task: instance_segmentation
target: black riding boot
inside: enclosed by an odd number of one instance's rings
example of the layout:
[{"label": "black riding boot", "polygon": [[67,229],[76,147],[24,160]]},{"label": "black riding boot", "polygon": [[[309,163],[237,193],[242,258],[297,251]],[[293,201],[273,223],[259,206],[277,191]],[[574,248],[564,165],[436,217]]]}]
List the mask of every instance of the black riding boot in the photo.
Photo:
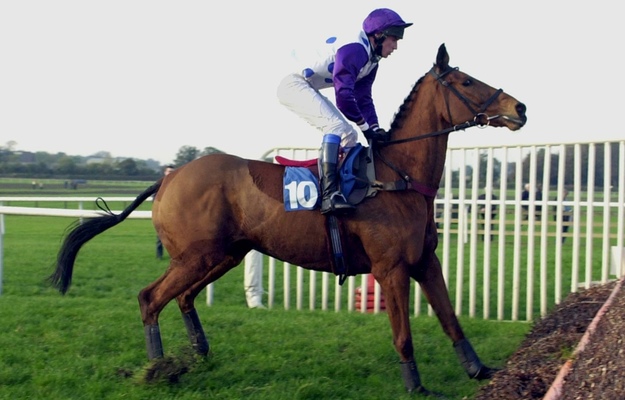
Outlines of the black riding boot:
[{"label": "black riding boot", "polygon": [[340,142],[340,137],[336,135],[327,134],[324,136],[320,154],[320,183],[322,195],[321,211],[322,215],[331,212],[344,212],[353,210],[355,207],[349,204],[339,189],[339,178],[337,170]]}]

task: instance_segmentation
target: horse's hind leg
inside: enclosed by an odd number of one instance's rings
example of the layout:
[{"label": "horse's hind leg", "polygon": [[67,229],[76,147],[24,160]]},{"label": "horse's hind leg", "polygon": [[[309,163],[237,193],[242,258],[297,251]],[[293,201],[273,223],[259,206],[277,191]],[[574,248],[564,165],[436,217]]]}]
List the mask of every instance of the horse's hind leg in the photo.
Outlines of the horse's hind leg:
[{"label": "horse's hind leg", "polygon": [[198,354],[205,357],[209,351],[209,343],[206,337],[205,332],[199,319],[197,311],[194,306],[194,301],[196,297],[205,285],[202,283],[195,285],[177,298],[178,303],[189,339],[194,350]]},{"label": "horse's hind leg", "polygon": [[474,379],[490,379],[496,370],[483,365],[472,346],[465,336],[452,306],[442,273],[440,262],[437,256],[432,252],[421,274],[412,277],[419,282],[425,296],[435,312],[440,322],[444,332],[449,336],[453,343],[454,348],[459,359],[468,376]]},{"label": "horse's hind leg", "polygon": [[143,321],[147,355],[149,360],[163,357],[164,355],[161,336],[158,321],[158,316],[163,307],[168,301],[159,306],[154,306],[152,291],[159,283],[163,281],[163,276],[141,291],[138,297]]},{"label": "horse's hind leg", "polygon": [[216,280],[232,268],[241,262],[242,257],[227,256],[219,265],[214,268],[201,280],[196,282],[189,288],[177,297],[178,306],[179,306],[188,336],[192,346],[196,353],[203,356],[207,355],[209,351],[209,343],[207,339],[196,309],[195,310],[194,302],[197,296],[207,284]]},{"label": "horse's hind leg", "polygon": [[[162,358],[164,354],[163,349],[158,320],[159,315],[163,308],[174,298],[193,287],[207,277],[199,262],[195,267],[182,266],[173,260],[169,268],[161,277],[141,291],[138,297],[144,329],[148,358],[151,360],[157,358]],[[191,308],[187,310],[187,317],[191,325],[195,327],[199,326],[199,320]],[[197,338],[198,346],[201,342],[201,338]],[[208,342],[205,347],[208,349]]]},{"label": "horse's hind leg", "polygon": [[196,309],[192,309],[189,313],[182,313],[183,320],[188,334],[189,339],[194,350],[198,354],[202,356],[207,356],[209,349],[209,343],[206,337],[198,315]]}]

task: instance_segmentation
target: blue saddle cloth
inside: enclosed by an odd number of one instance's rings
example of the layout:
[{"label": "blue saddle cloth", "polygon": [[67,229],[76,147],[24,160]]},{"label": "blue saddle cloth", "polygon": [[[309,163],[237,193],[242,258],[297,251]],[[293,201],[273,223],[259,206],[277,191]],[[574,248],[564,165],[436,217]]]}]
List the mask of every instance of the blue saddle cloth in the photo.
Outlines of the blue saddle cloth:
[{"label": "blue saddle cloth", "polygon": [[[286,211],[292,211],[313,210],[319,207],[321,201],[319,179],[310,168],[286,166],[283,179],[283,198]],[[360,157],[365,149],[361,144],[356,144],[348,153],[339,167],[340,187],[343,194],[351,203],[350,198],[354,198],[354,194],[358,194],[358,203],[364,196],[360,195],[363,189],[366,191],[368,183],[358,179],[360,164]]]}]

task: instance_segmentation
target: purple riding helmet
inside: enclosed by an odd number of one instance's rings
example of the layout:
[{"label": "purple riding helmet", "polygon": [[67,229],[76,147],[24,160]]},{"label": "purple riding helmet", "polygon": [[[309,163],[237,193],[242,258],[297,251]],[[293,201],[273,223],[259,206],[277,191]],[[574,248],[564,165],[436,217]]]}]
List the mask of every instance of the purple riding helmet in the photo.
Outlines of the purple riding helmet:
[{"label": "purple riding helmet", "polygon": [[394,36],[399,39],[403,39],[404,29],[414,24],[412,23],[407,23],[393,10],[386,8],[381,8],[373,11],[369,14],[363,22],[363,30],[368,36],[377,33],[381,33],[385,36]]}]

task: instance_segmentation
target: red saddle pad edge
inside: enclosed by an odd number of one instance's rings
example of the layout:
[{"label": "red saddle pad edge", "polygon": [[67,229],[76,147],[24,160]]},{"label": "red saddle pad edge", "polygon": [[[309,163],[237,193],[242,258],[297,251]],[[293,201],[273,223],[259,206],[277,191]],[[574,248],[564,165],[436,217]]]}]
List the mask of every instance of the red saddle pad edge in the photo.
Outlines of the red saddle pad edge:
[{"label": "red saddle pad edge", "polygon": [[280,156],[275,156],[275,159],[280,165],[296,167],[304,167],[308,168],[309,167],[316,166],[318,162],[318,159],[302,160],[293,160]]}]

